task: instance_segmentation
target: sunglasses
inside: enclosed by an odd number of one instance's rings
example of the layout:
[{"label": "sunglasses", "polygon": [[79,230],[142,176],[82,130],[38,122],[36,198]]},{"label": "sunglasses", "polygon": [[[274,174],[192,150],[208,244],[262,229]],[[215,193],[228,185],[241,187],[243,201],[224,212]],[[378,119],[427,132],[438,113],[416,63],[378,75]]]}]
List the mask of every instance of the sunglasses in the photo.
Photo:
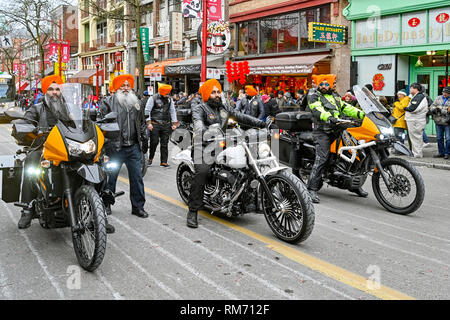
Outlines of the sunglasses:
[{"label": "sunglasses", "polygon": [[320,86],[330,87],[329,83],[325,82],[321,82],[323,83],[320,83],[319,87]]}]

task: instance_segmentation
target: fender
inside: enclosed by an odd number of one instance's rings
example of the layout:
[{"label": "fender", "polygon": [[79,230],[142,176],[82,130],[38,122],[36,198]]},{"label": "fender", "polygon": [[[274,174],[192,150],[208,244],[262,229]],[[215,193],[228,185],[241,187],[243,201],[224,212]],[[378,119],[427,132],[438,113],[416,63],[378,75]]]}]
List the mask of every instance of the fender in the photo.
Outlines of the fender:
[{"label": "fender", "polygon": [[104,180],[106,176],[101,166],[97,164],[90,165],[82,164],[78,166],[77,172],[81,177],[90,182],[94,184],[98,184]]},{"label": "fender", "polygon": [[191,148],[187,148],[189,149],[182,151],[178,153],[172,157],[172,160],[177,164],[185,163],[191,168],[192,172],[195,172],[193,158],[192,160],[191,153]]},{"label": "fender", "polygon": [[264,177],[275,174],[275,173],[289,169],[288,167],[283,167],[279,166],[274,168],[273,168],[264,173],[263,172],[263,177]]},{"label": "fender", "polygon": [[408,156],[412,156],[413,155],[411,151],[403,144],[397,141],[394,144],[395,151],[396,150]]}]

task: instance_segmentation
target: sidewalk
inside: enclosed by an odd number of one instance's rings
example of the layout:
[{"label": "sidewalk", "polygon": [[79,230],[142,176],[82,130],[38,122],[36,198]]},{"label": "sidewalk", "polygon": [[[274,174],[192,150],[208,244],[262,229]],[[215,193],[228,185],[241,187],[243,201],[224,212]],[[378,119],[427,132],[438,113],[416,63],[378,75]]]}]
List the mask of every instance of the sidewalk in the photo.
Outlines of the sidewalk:
[{"label": "sidewalk", "polygon": [[[424,157],[422,158],[416,158],[405,156],[397,156],[403,158],[407,160],[416,166],[422,166],[439,169],[446,170],[450,170],[450,159],[446,160],[443,158],[433,158],[434,155],[438,154],[438,150],[437,143],[430,139],[430,143],[427,147],[423,149],[423,153]],[[408,144],[406,141],[406,147]]]}]

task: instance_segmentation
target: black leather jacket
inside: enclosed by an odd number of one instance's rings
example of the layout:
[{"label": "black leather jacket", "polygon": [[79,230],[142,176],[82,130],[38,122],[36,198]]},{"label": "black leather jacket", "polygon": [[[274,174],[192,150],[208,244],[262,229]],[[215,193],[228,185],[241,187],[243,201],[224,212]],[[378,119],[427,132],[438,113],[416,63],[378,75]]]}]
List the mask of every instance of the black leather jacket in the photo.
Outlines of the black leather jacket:
[{"label": "black leather jacket", "polygon": [[113,152],[118,151],[124,146],[129,145],[130,141],[137,139],[140,149],[143,150],[142,146],[146,143],[148,144],[148,140],[146,132],[146,125],[143,110],[141,110],[141,104],[139,103],[133,108],[128,112],[120,106],[115,95],[113,95],[103,99],[99,112],[100,118],[103,118],[107,114],[111,112],[117,112],[117,120],[121,133],[119,139],[112,141],[107,141],[106,148],[106,152],[109,156]]},{"label": "black leather jacket", "polygon": [[51,128],[51,127],[55,126],[58,120],[57,118],[50,109],[45,102],[45,99],[40,99],[38,103],[30,107],[24,114],[24,118],[36,121],[38,122],[38,127],[47,127]]}]

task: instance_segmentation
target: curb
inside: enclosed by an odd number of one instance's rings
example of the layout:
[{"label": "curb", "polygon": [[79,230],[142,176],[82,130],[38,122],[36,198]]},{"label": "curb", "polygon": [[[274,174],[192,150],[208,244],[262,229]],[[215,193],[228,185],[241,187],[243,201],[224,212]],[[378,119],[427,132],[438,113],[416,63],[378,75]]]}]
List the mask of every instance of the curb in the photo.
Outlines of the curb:
[{"label": "curb", "polygon": [[415,166],[421,167],[425,167],[437,169],[446,170],[450,170],[450,165],[442,164],[436,164],[423,162],[417,161],[412,161],[408,160],[409,162]]}]

